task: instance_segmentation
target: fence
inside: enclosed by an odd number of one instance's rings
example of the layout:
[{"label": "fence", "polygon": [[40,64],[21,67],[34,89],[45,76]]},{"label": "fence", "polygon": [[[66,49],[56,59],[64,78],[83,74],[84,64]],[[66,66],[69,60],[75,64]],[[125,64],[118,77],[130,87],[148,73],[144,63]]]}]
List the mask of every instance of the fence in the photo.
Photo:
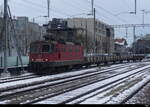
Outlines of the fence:
[{"label": "fence", "polygon": [[[11,56],[7,58],[7,66],[10,67],[20,67],[21,65],[20,61],[18,56]],[[29,64],[29,57],[27,56],[21,56],[23,64],[23,66],[25,66]],[[4,66],[4,57],[1,56],[0,59],[0,68],[3,68]]]}]

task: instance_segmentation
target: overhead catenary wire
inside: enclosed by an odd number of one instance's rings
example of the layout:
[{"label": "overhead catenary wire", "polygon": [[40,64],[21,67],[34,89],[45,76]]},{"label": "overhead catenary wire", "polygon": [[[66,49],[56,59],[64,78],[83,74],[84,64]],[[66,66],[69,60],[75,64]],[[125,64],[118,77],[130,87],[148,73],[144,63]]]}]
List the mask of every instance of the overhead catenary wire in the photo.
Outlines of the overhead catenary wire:
[{"label": "overhead catenary wire", "polygon": [[[126,0],[122,0],[123,4],[127,4],[126,5],[130,10],[133,10],[132,9],[128,4]],[[140,21],[140,18],[136,15],[131,15],[134,16],[137,21]],[[131,12],[132,11],[130,11],[130,12]]]},{"label": "overhead catenary wire", "polygon": [[125,3],[127,7],[132,10],[132,9],[128,4],[126,0],[122,0],[122,2],[124,5]]},{"label": "overhead catenary wire", "polygon": [[[36,3],[32,1],[26,0],[22,0],[23,2],[28,4],[39,8],[43,8],[47,9],[47,7],[43,5]],[[53,11],[60,14],[68,16],[72,16],[70,14],[60,11],[61,10],[58,11],[51,8],[51,11]]]},{"label": "overhead catenary wire", "polygon": [[[34,11],[35,12],[36,11],[36,13],[40,13],[41,12],[41,13],[45,13],[46,14],[46,11],[44,9],[47,9],[47,7],[40,4],[31,1],[28,1],[28,0],[15,1],[15,0],[13,2],[15,2],[15,4],[18,4],[18,6],[24,6],[24,7],[28,7],[26,9],[32,8],[32,9],[30,9],[30,11]],[[63,15],[68,17],[68,16],[71,16],[70,14],[65,13],[61,11],[53,10],[53,9],[50,10],[56,14],[58,14],[58,15]],[[17,10],[17,11],[22,11],[22,10]],[[25,8],[22,8],[22,9],[25,9]],[[43,9],[43,8],[45,8]],[[22,2],[21,2],[22,1]],[[24,2],[24,3],[23,2]],[[41,15],[41,14],[40,15]]]},{"label": "overhead catenary wire", "polygon": [[83,6],[81,4],[74,0],[73,2],[69,2],[65,0],[61,0],[66,4],[68,4],[69,7],[80,10],[81,11],[86,11],[85,7],[84,9]]},{"label": "overhead catenary wire", "polygon": [[[110,19],[114,21],[116,20],[110,18],[110,17],[103,15],[97,15],[96,18],[97,16],[100,20],[102,17],[106,20],[106,19]],[[101,14],[98,9],[97,11],[96,9],[96,12],[97,14]]]},{"label": "overhead catenary wire", "polygon": [[[97,6],[97,10],[96,11],[100,13],[99,11],[101,11],[99,10],[103,11],[108,14],[116,18],[114,19],[117,19],[117,21],[125,22],[127,21],[123,19],[118,16],[116,16],[109,10],[101,6],[99,5],[101,4],[96,3],[98,4],[94,4],[95,6],[96,8]],[[32,5],[32,7],[37,7],[34,9],[43,10],[41,9],[37,9],[39,8],[43,8],[43,7],[47,9],[47,7],[46,6],[30,0],[22,0],[22,1],[27,3],[28,4]],[[71,13],[72,13],[70,9],[69,11],[70,13],[68,14],[69,13],[59,11],[57,12],[56,11],[58,10],[55,10],[51,9],[51,11],[58,13],[64,15],[66,15],[68,17],[72,16],[70,17],[74,16],[72,15],[69,14]],[[72,3],[68,2],[68,4],[73,4],[71,5],[73,8],[78,8],[79,6],[79,10],[80,10],[80,6],[79,5],[78,7],[79,1],[73,1]],[[105,17],[102,19],[106,19],[104,18],[113,20],[114,18],[110,17],[106,15],[101,14],[101,16],[99,15],[96,16],[98,17],[102,17],[100,16]],[[92,4],[90,2],[90,0],[81,0],[80,3],[81,1],[88,4],[88,5]],[[136,17],[135,19],[137,20],[137,16],[133,15]],[[70,8],[70,5],[68,5],[69,6]]]},{"label": "overhead catenary wire", "polygon": [[[46,15],[46,11],[42,8],[48,9],[47,8],[46,6],[43,7],[43,5],[37,3],[33,4],[35,3],[31,1],[27,2],[15,1],[14,0],[15,4],[19,4],[16,6],[23,6],[27,8],[21,8],[24,9],[23,11],[28,11],[29,8],[31,12],[32,10],[34,13],[35,14],[40,14],[35,16],[46,16],[45,13]],[[60,17],[60,15],[65,15],[65,14],[58,12],[54,12],[56,17]],[[41,25],[44,23],[42,22],[37,22]],[[18,10],[16,11],[21,11],[22,14],[22,11],[23,10]],[[45,15],[41,15],[41,13],[43,14]],[[69,16],[67,15],[66,15],[67,17]]]},{"label": "overhead catenary wire", "polygon": [[[48,8],[40,4],[32,2],[32,1],[25,0],[21,0],[29,4],[31,4],[35,6],[39,7],[43,8],[42,7],[47,9]],[[67,14],[63,12],[58,11],[60,12],[57,11],[59,13],[64,15],[64,14],[69,17],[70,17],[74,16],[72,15]],[[51,9],[51,11],[53,11],[55,10]],[[106,16],[102,15],[105,17],[106,17]],[[123,21],[125,21],[124,19]],[[67,2],[66,1],[66,3],[67,3]],[[75,6],[74,5],[74,7],[75,7]],[[55,11],[56,12],[56,9]],[[108,18],[109,17],[107,17],[107,18]]]},{"label": "overhead catenary wire", "polygon": [[[36,12],[34,11],[39,12],[43,12],[41,13],[46,12],[44,10],[37,8],[36,8],[32,6],[30,6],[19,1],[20,2],[16,1],[12,1],[16,4],[19,4],[16,6],[22,6],[27,8],[25,9],[29,9],[30,7],[30,11]],[[21,11],[22,12],[24,10],[18,10],[16,11]],[[23,8],[22,8],[22,9],[26,10]],[[11,7],[11,2],[10,5]]]},{"label": "overhead catenary wire", "polygon": [[122,22],[127,22],[125,23],[129,22],[117,16],[104,8],[100,6],[95,4],[95,6],[101,9],[107,13],[113,16],[114,17],[115,17],[121,21]]},{"label": "overhead catenary wire", "polygon": [[[102,19],[102,17],[104,17],[106,22],[106,19],[114,20],[114,22],[118,21],[119,20],[117,18],[114,19],[117,19],[117,20],[115,20],[111,18],[110,17],[105,15],[100,12],[101,9],[96,9],[97,17],[98,18]],[[103,8],[102,9],[102,10],[109,14],[114,15],[112,16],[116,17],[114,14],[108,11]],[[81,0],[85,2],[83,3],[88,3],[91,7],[91,0]],[[126,22],[126,20],[121,20],[122,22]],[[95,4],[93,5],[97,7],[97,4]],[[98,8],[100,8],[99,5]],[[100,14],[102,15],[99,15]],[[119,19],[120,19],[120,18],[119,17]]]},{"label": "overhead catenary wire", "polygon": [[[136,19],[139,23],[140,19],[136,14],[135,14],[131,15],[135,17],[133,18]],[[132,10],[130,6],[128,4],[126,0],[122,0],[122,2],[124,2],[127,6],[128,7]],[[143,32],[142,29],[139,29],[137,30]],[[145,30],[144,32],[146,33]],[[136,13],[136,9],[135,12]],[[135,3],[135,5],[136,5],[136,4]],[[135,8],[136,8],[136,7],[135,6]]]},{"label": "overhead catenary wire", "polygon": [[[39,9],[36,11],[40,11],[43,12],[40,10],[43,10],[38,8],[43,8],[47,9],[47,7],[43,5],[36,2],[31,1],[27,0],[21,0],[24,2],[30,5],[32,5],[32,7],[33,9],[33,5],[35,7],[39,7],[35,9]],[[72,16],[72,15],[65,12],[59,11],[61,10],[58,11],[51,8],[51,12],[52,11],[59,14],[64,15],[68,17]],[[114,14],[101,7],[102,10],[109,14],[110,14],[115,17]],[[124,20],[118,17],[117,19],[118,19],[122,21],[122,22],[126,22],[126,20]],[[96,4],[95,4],[99,9],[100,7],[100,6]],[[75,4],[74,8],[76,6]],[[76,3],[78,2],[73,2]],[[77,7],[79,7],[78,5]],[[71,11],[70,13],[72,13]],[[88,0],[88,2],[89,2],[89,1]],[[98,10],[98,9],[97,8],[97,10]],[[119,20],[117,20],[117,21],[118,21]]]},{"label": "overhead catenary wire", "polygon": [[[117,16],[108,10],[99,5],[94,3],[94,6],[105,12],[110,15],[116,18],[120,21],[122,22],[126,22],[127,24],[127,21]],[[88,2],[90,2],[89,0]]]}]

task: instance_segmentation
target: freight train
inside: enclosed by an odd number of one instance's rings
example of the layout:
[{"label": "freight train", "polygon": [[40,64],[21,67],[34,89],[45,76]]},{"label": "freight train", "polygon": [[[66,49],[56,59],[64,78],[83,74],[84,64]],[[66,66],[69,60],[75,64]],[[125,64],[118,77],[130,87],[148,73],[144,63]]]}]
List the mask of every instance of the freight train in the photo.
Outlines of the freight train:
[{"label": "freight train", "polygon": [[62,43],[54,41],[46,40],[42,40],[44,41],[36,41],[30,44],[29,61],[29,71],[31,71],[37,73],[44,73],[44,71],[48,71],[46,70],[53,72],[59,69],[68,69],[76,67],[86,66],[87,67],[91,65],[92,64],[96,64],[98,65],[102,63],[108,64],[106,63],[110,62],[115,62],[132,61],[137,61],[137,60],[141,61],[144,57],[143,55],[138,55],[136,54],[119,56],[115,55],[107,55],[93,54],[95,53],[89,54],[84,54],[84,48],[83,46],[71,43]]},{"label": "freight train", "polygon": [[[104,63],[106,64],[110,62],[117,62],[130,61],[130,60],[134,61],[139,60],[141,60],[145,57],[142,55],[134,55],[136,54],[119,56],[117,55],[112,55],[100,54],[98,53],[100,49],[105,47],[99,47],[99,43],[103,41],[99,40],[95,41],[97,46],[92,46],[94,45],[94,41],[92,35],[88,36],[88,32],[87,29],[82,28],[82,26],[78,28],[72,28],[68,27],[67,22],[59,19],[53,19],[53,20],[49,22],[49,24],[44,26],[47,28],[46,33],[43,37],[46,39],[43,39],[45,40],[32,42],[30,45],[29,60],[29,70],[37,73],[41,73],[50,71],[53,72],[58,70],[59,71],[65,70],[73,68],[79,68],[83,66],[87,67],[93,64],[98,65]],[[106,34],[105,36],[110,38],[110,37],[114,35],[114,34],[113,30],[111,33],[112,28],[110,28],[106,25],[104,25],[108,27],[104,30],[106,30]],[[111,39],[109,39],[108,44],[110,44]],[[106,54],[110,51],[105,51]],[[92,48],[97,47],[94,49]],[[86,54],[89,53],[91,54]]]}]

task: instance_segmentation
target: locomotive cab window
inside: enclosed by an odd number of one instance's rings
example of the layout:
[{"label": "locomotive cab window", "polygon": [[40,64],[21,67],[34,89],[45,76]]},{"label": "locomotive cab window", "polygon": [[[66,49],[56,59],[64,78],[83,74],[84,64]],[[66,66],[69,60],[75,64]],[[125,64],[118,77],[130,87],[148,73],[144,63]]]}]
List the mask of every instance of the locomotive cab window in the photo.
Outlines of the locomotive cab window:
[{"label": "locomotive cab window", "polygon": [[50,53],[55,52],[55,48],[54,44],[51,44],[51,46]]},{"label": "locomotive cab window", "polygon": [[35,44],[31,44],[30,47],[30,52],[33,53],[39,53],[39,45]]},{"label": "locomotive cab window", "polygon": [[48,45],[43,45],[42,48],[42,52],[50,52],[50,46]]}]

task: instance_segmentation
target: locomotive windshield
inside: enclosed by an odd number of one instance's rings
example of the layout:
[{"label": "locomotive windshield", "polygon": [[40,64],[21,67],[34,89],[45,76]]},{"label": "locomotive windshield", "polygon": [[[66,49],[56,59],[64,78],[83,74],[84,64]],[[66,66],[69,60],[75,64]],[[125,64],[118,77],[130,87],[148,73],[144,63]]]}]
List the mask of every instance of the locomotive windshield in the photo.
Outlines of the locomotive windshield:
[{"label": "locomotive windshield", "polygon": [[30,52],[33,53],[39,53],[40,51],[40,46],[37,44],[31,44],[30,47]]},{"label": "locomotive windshield", "polygon": [[52,44],[50,45],[42,45],[42,52],[50,53],[54,52],[54,45]]},{"label": "locomotive windshield", "polygon": [[43,45],[42,48],[42,52],[49,52],[50,50],[50,46],[48,45]]},{"label": "locomotive windshield", "polygon": [[30,53],[42,53],[40,52],[45,53],[50,53],[54,52],[54,44],[40,44],[34,43],[30,45]]}]

